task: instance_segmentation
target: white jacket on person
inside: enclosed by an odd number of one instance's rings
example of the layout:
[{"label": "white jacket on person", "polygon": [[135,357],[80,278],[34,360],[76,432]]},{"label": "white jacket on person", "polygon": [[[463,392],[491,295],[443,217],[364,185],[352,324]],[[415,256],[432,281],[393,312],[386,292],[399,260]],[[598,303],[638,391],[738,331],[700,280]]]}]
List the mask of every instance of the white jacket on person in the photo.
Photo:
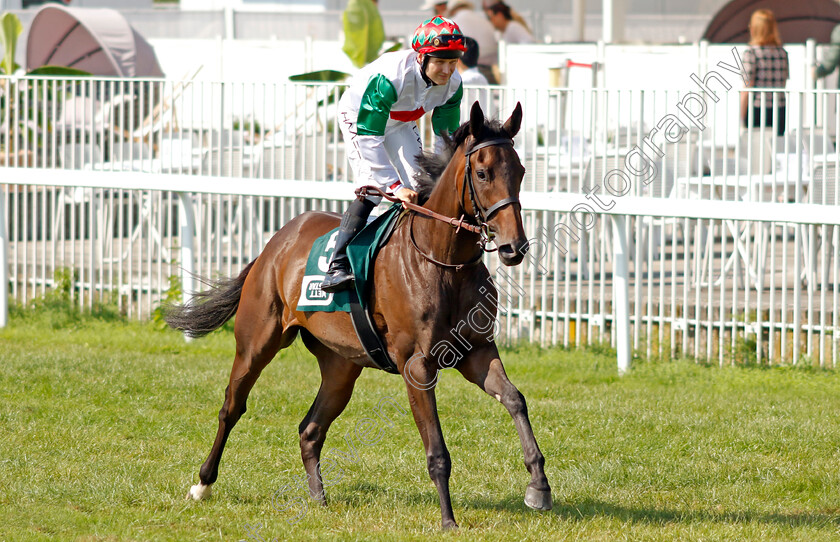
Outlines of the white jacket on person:
[{"label": "white jacket on person", "polygon": [[[371,180],[383,187],[389,187],[401,180],[386,151],[385,141],[391,133],[396,133],[409,123],[413,123],[427,112],[432,112],[432,123],[434,132],[439,135],[443,130],[453,134],[460,124],[460,103],[463,92],[461,76],[455,71],[446,85],[437,85],[426,81],[422,75],[417,53],[412,50],[387,53],[363,68],[357,73],[339,101],[339,118],[355,124],[349,129],[362,157],[369,164]],[[419,152],[420,148],[407,150],[413,153]]]}]

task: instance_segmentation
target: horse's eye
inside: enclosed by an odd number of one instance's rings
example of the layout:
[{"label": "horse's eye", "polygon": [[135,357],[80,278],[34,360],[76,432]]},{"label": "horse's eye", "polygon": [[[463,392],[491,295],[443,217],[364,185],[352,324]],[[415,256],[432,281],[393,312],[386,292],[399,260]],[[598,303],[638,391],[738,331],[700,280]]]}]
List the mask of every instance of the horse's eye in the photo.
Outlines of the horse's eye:
[{"label": "horse's eye", "polygon": [[481,170],[477,170],[476,174],[479,180],[484,181],[488,180],[487,179],[487,177],[485,171]]}]

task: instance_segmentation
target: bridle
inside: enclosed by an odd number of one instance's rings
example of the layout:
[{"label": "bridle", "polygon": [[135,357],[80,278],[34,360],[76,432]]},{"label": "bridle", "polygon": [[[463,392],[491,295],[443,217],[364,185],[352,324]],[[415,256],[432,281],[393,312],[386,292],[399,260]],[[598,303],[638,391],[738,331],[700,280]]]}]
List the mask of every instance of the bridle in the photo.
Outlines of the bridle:
[{"label": "bridle", "polygon": [[376,186],[363,186],[356,190],[356,195],[360,197],[371,196],[380,196],[392,202],[401,202],[404,207],[409,210],[449,224],[455,228],[457,232],[463,229],[479,235],[478,245],[482,248],[477,256],[468,262],[457,264],[451,264],[438,261],[427,254],[417,245],[413,232],[413,221],[415,214],[412,214],[409,220],[409,236],[413,246],[425,259],[441,267],[454,269],[455,271],[478,264],[483,259],[483,252],[492,252],[496,250],[486,248],[487,243],[491,241],[493,236],[489,228],[488,222],[494,213],[508,205],[521,203],[517,197],[505,198],[486,208],[479,203],[473,181],[470,159],[471,155],[483,148],[494,146],[513,146],[513,140],[509,138],[495,138],[475,144],[464,152],[465,160],[464,180],[459,203],[462,210],[466,211],[465,196],[468,187],[470,200],[477,225],[467,223],[463,213],[459,219],[446,216],[412,203],[403,202],[397,198],[386,193]]},{"label": "bridle", "polygon": [[515,197],[505,198],[486,208],[479,204],[473,182],[470,156],[481,149],[492,146],[513,146],[513,140],[509,138],[495,138],[475,144],[469,150],[465,151],[465,167],[460,202],[462,209],[466,210],[464,198],[465,192],[468,186],[470,199],[473,209],[475,218],[481,230],[480,234],[481,238],[479,242],[483,251],[490,252],[491,250],[486,249],[486,245],[492,238],[489,228],[488,221],[495,212],[508,205],[515,203],[519,204],[519,199]]}]

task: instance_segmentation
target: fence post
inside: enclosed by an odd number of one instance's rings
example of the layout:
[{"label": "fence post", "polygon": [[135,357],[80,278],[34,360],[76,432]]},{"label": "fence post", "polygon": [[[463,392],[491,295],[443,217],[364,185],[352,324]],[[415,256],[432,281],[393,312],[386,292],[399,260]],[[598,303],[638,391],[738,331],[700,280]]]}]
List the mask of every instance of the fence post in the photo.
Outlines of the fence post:
[{"label": "fence post", "polygon": [[625,215],[610,215],[613,229],[614,279],[613,293],[615,320],[618,373],[624,375],[630,368],[630,333],[629,310],[629,279],[626,229],[625,227]]},{"label": "fence post", "polygon": [[181,251],[180,255],[181,269],[182,297],[182,303],[186,304],[190,300],[193,295],[194,291],[193,279],[194,275],[194,239],[196,226],[191,193],[179,192],[179,222]]},{"label": "fence post", "polygon": [[224,8],[224,38],[228,40],[233,40],[237,38],[235,30],[235,19],[234,8],[229,5]]},{"label": "fence post", "polygon": [[[806,68],[805,72],[806,86],[808,90],[816,89],[817,84],[817,80],[812,77],[812,67],[817,66],[816,50],[817,42],[812,38],[806,40],[805,49],[805,64]],[[810,92],[808,101],[809,105],[813,110],[813,113],[808,116],[810,126],[818,126],[818,94],[815,92]]]},{"label": "fence post", "polygon": [[6,192],[8,185],[0,188],[0,327],[4,327],[7,325],[8,313],[8,268],[9,264],[8,259],[8,243],[6,227]]}]

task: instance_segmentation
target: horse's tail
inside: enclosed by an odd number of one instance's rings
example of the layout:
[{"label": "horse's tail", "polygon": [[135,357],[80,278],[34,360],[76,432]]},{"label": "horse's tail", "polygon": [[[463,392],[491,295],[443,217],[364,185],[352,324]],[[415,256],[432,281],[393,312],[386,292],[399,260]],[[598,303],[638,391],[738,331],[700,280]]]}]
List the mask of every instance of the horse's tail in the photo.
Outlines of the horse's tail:
[{"label": "horse's tail", "polygon": [[164,309],[165,321],[172,328],[184,332],[187,336],[196,338],[204,336],[217,329],[234,316],[237,311],[244,282],[254,263],[252,260],[235,278],[226,278],[215,281],[205,281],[209,289],[195,293],[192,299],[185,304],[169,304]]}]

